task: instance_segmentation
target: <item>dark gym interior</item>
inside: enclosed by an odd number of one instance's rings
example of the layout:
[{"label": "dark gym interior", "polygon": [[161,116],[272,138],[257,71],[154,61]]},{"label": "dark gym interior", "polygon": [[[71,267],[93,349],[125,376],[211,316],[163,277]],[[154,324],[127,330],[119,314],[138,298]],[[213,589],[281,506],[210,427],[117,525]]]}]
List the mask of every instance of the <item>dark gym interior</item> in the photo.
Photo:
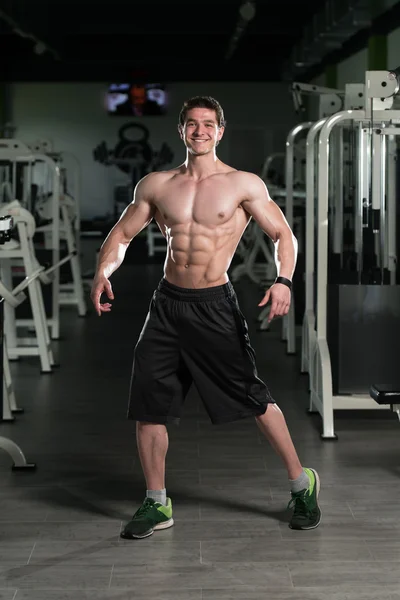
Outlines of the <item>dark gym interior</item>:
[{"label": "dark gym interior", "polygon": [[[299,3],[236,0],[101,2],[2,0],[0,8],[0,47],[2,59],[0,86],[0,314],[3,381],[0,408],[0,600],[400,600],[400,529],[398,517],[400,416],[399,358],[400,320],[398,246],[400,182],[398,164],[400,2],[352,0]],[[123,263],[111,278],[114,295],[111,312],[97,317],[90,296],[98,255],[106,236],[132,200],[136,184],[150,172],[176,168],[187,156],[176,127],[183,102],[196,95],[214,96],[222,105],[228,126],[216,154],[234,168],[259,175],[291,226],[299,243],[290,314],[268,323],[268,310],[257,306],[276,277],[272,242],[252,219],[227,271],[247,323],[259,373],[283,413],[301,462],[319,471],[321,524],[311,531],[290,530],[290,489],[284,465],[251,418],[213,426],[195,386],[190,389],[179,426],[168,424],[169,446],[166,464],[166,488],[174,507],[174,526],[143,539],[122,540],[120,531],[143,501],[146,488],[137,447],[135,422],[126,418],[135,345],[143,328],[154,290],[162,278],[167,245],[153,221],[131,242]]]}]

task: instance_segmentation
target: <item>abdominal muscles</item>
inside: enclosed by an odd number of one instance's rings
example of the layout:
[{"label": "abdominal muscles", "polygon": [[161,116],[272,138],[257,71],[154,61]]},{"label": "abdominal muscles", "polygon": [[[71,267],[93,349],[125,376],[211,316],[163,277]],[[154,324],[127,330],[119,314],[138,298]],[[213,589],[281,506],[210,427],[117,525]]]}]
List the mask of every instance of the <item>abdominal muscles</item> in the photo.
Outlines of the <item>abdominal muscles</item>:
[{"label": "abdominal muscles", "polygon": [[217,285],[228,280],[226,273],[228,269],[240,238],[247,224],[247,220],[244,211],[240,210],[240,215],[235,215],[225,223],[214,226],[200,224],[194,221],[184,224],[177,224],[165,229],[168,248],[166,263],[166,276],[184,286],[189,280],[192,285]]}]

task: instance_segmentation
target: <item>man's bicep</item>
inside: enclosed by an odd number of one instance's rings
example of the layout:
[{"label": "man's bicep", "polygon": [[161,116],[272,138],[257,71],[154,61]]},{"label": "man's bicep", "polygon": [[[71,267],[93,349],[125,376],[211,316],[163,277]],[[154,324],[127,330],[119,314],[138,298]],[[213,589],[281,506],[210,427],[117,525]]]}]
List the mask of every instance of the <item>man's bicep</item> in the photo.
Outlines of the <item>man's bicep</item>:
[{"label": "man's bicep", "polygon": [[254,182],[254,178],[249,188],[248,198],[242,204],[243,208],[250,214],[265,233],[274,241],[278,239],[283,230],[289,228],[288,224],[283,213],[276,203],[272,200],[264,183],[261,180]]},{"label": "man's bicep", "polygon": [[144,229],[151,221],[155,213],[153,206],[149,201],[142,200],[137,202],[136,201],[127,207],[121,217],[120,222],[121,231],[126,239],[130,241]]},{"label": "man's bicep", "polygon": [[117,225],[127,242],[130,241],[143,229],[150,223],[154,216],[155,212],[155,206],[152,200],[152,193],[148,182],[142,181],[138,183],[135,190],[133,202],[124,210]]}]

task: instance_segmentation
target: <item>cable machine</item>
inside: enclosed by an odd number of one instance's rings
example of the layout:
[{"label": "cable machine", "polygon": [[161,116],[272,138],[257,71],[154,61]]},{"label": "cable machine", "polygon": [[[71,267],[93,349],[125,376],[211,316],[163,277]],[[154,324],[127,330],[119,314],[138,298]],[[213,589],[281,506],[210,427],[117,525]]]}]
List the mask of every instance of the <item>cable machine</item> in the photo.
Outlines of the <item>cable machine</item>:
[{"label": "cable machine", "polygon": [[[398,357],[400,353],[400,286],[394,284],[397,280],[395,251],[396,239],[396,196],[393,180],[388,187],[387,173],[393,172],[393,165],[389,168],[395,136],[400,135],[400,110],[392,110],[395,95],[400,91],[397,72],[376,71],[366,73],[363,110],[344,110],[329,118],[323,123],[319,133],[316,268],[316,305],[315,342],[312,352],[310,374],[310,412],[319,412],[323,421],[322,439],[336,439],[334,427],[334,410],[374,409],[381,408],[369,395],[370,384],[376,381],[394,381],[398,369]],[[356,159],[358,165],[354,212],[354,265],[351,271],[351,279],[344,283],[335,271],[330,271],[329,252],[329,175],[330,141],[333,130],[346,122],[353,123],[357,132],[357,148]],[[391,151],[387,152],[388,140]]]}]

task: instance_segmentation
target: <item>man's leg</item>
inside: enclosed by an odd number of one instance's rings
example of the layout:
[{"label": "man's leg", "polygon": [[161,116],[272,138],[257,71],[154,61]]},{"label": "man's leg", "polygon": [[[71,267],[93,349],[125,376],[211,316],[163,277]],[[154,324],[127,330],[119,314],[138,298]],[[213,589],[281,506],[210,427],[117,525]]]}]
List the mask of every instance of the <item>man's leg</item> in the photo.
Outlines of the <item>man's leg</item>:
[{"label": "man's leg", "polygon": [[137,431],[137,445],[143,473],[146,481],[147,491],[147,497],[150,497],[159,502],[166,505],[165,476],[165,461],[169,443],[167,430],[165,425],[143,422],[137,422],[136,433]]},{"label": "man's leg", "polygon": [[294,505],[294,513],[290,522],[290,528],[295,529],[313,529],[319,525],[321,518],[321,512],[318,502],[320,483],[316,470],[302,467],[293,443],[283,413],[276,404],[269,404],[265,413],[255,418],[259,428],[268,440],[273,448],[283,461],[287,470],[291,488],[292,499],[290,503]]},{"label": "man's leg", "polygon": [[154,530],[165,529],[173,525],[171,500],[166,496],[165,481],[165,461],[168,448],[168,433],[165,425],[153,423],[137,421],[137,443],[141,464],[147,487],[146,496],[142,505],[121,532],[121,537],[128,539],[139,539],[152,535]]},{"label": "man's leg", "polygon": [[288,476],[290,480],[296,480],[304,472],[293,443],[283,414],[279,407],[275,404],[269,404],[267,410],[263,415],[256,417],[256,421],[259,428],[283,461],[288,472]]},{"label": "man's leg", "polygon": [[176,309],[173,301],[174,310],[172,317],[169,305],[170,300],[162,291],[164,286],[160,284],[151,302],[149,313],[135,349],[128,412],[128,418],[136,421],[137,444],[141,463],[147,487],[146,494],[142,505],[122,530],[121,537],[131,539],[142,538],[151,535],[155,530],[164,529],[173,525],[171,499],[167,497],[165,486],[165,461],[168,448],[168,435],[165,423],[179,422],[181,407],[191,381],[182,362],[180,354],[179,338],[175,324]]}]

